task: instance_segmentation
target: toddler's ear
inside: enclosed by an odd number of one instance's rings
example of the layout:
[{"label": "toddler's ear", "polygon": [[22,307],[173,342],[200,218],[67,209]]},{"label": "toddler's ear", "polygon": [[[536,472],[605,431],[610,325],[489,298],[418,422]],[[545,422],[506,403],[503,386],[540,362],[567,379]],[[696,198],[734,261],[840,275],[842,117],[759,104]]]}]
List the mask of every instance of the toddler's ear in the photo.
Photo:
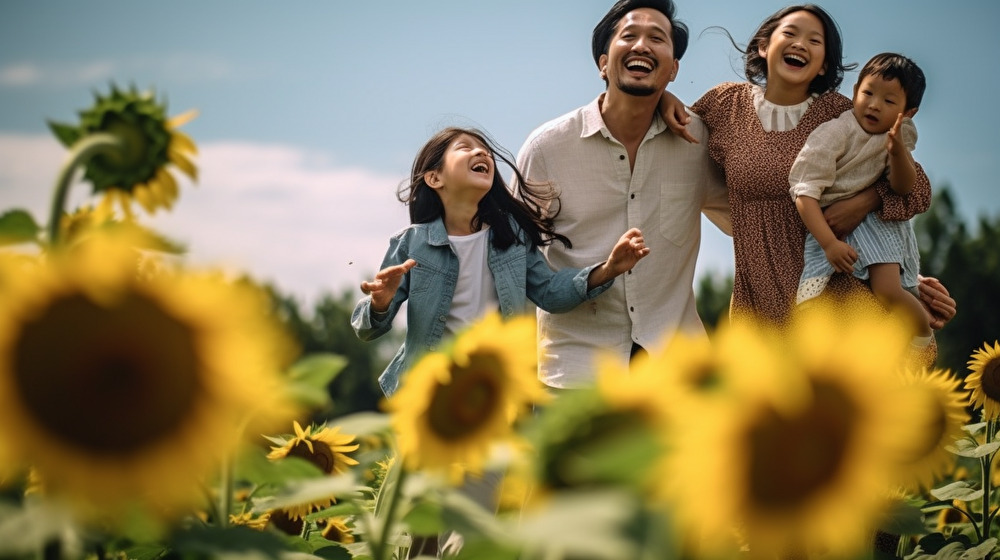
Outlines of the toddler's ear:
[{"label": "toddler's ear", "polygon": [[913,108],[904,112],[904,116],[909,118],[913,118],[917,112],[918,112],[919,108]]}]

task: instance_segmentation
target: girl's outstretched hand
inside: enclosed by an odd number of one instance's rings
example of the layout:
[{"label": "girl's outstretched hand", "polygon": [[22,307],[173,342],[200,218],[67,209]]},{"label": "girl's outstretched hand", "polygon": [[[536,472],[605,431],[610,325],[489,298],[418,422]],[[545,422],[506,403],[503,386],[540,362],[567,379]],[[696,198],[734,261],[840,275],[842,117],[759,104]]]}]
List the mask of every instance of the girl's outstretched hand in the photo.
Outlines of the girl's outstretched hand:
[{"label": "girl's outstretched hand", "polygon": [[632,269],[638,261],[650,253],[650,249],[645,245],[643,236],[640,230],[636,228],[632,228],[623,234],[613,248],[611,253],[605,264],[608,268],[612,278]]},{"label": "girl's outstretched hand", "polygon": [[641,231],[635,227],[624,233],[613,248],[609,257],[605,262],[591,270],[588,279],[588,290],[612,280],[619,275],[633,268],[638,261],[649,254],[650,250],[645,244]]},{"label": "girl's outstretched hand", "polygon": [[417,264],[415,260],[409,259],[399,265],[391,266],[381,270],[376,275],[374,281],[362,281],[360,287],[362,292],[372,298],[371,306],[373,311],[381,313],[387,310],[402,280],[403,276]]}]

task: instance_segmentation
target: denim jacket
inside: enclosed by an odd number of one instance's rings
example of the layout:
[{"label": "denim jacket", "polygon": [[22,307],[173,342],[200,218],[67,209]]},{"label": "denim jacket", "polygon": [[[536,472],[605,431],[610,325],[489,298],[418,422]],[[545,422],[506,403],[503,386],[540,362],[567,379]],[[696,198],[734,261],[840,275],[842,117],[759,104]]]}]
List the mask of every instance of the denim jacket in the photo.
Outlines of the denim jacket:
[{"label": "denim jacket", "polygon": [[[367,341],[377,338],[391,329],[393,320],[403,303],[408,300],[406,339],[378,381],[387,397],[396,391],[401,377],[422,353],[435,350],[442,339],[459,272],[459,261],[450,244],[443,220],[438,219],[430,223],[413,224],[393,235],[381,268],[398,265],[412,258],[418,263],[404,277],[386,313],[372,313],[370,296],[359,301],[352,314],[351,324],[360,339]],[[582,269],[552,270],[537,247],[533,246],[513,220],[512,224],[522,244],[514,244],[502,251],[492,246],[492,230],[488,251],[488,266],[493,276],[502,316],[508,318],[527,311],[527,298],[540,308],[553,313],[565,312],[602,293],[612,285],[612,280],[587,292],[587,280],[592,269],[601,263]]]}]

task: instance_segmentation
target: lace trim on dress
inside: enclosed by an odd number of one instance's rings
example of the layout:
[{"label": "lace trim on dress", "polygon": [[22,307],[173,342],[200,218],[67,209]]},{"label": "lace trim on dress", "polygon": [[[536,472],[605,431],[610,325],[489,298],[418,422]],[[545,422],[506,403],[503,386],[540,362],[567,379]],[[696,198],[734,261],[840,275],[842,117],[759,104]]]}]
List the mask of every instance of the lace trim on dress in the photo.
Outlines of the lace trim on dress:
[{"label": "lace trim on dress", "polygon": [[763,128],[767,132],[785,132],[795,128],[813,101],[817,98],[818,94],[812,94],[804,101],[798,104],[787,106],[774,104],[764,98],[764,90],[761,86],[753,85],[752,90],[754,106]]}]

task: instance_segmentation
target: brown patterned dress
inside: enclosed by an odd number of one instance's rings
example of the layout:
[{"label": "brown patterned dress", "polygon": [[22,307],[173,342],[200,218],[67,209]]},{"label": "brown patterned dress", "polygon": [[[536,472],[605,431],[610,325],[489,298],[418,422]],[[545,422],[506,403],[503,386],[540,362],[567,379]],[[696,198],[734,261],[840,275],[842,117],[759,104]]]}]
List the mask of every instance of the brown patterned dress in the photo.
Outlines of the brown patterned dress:
[{"label": "brown patterned dress", "polygon": [[[783,323],[793,305],[803,265],[804,242],[807,231],[789,194],[789,173],[793,162],[809,135],[819,124],[832,119],[851,108],[851,101],[839,93],[829,92],[815,99],[794,129],[783,132],[764,132],[755,108],[751,83],[723,83],[708,92],[691,108],[704,120],[710,132],[709,154],[724,170],[731,208],[734,245],[735,271],[732,313],[751,312],[779,323]],[[918,180],[912,192],[905,197],[894,194],[884,179],[875,184],[883,204],[879,214],[885,220],[904,220],[926,210],[930,203],[930,185],[926,175],[918,165]],[[828,288],[837,295],[855,291],[864,284],[850,275],[835,274]]]}]

